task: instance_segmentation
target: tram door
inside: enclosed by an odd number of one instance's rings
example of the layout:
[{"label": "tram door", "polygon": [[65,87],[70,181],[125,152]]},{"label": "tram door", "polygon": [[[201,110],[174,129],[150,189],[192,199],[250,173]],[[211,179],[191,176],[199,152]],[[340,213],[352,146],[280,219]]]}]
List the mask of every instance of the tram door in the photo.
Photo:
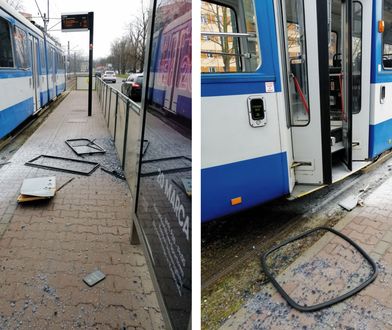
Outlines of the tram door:
[{"label": "tram door", "polygon": [[168,82],[165,87],[165,101],[164,105],[165,109],[172,112],[189,118],[190,114],[188,113],[191,91],[189,80],[191,69],[191,59],[189,50],[191,47],[191,11],[185,15],[181,23],[172,30],[169,29],[162,32],[165,48],[169,38],[171,41],[170,51],[164,54],[170,54],[171,58],[169,62],[169,66],[165,68],[169,72],[165,74]]},{"label": "tram door", "polygon": [[[293,145],[293,164],[295,175],[295,179],[300,191],[299,195],[338,180],[350,174],[353,170],[352,161],[353,150],[352,131],[353,105],[358,103],[356,91],[353,80],[357,83],[361,81],[361,67],[354,66],[353,59],[353,28],[359,28],[353,24],[353,0],[303,0],[293,1],[285,0],[282,7],[283,16],[286,20],[284,25],[287,74],[287,103],[290,110],[289,115]],[[360,62],[361,54],[357,52],[356,60]],[[317,25],[317,34],[313,31]],[[360,45],[355,43],[357,51]],[[354,68],[356,73],[353,78]]]},{"label": "tram door", "polygon": [[[329,46],[323,51],[329,55],[327,59],[319,57],[320,73],[320,91],[329,91],[329,99],[322,100],[321,111],[327,114],[323,117],[324,123],[323,138],[325,147],[329,142],[330,151],[324,148],[323,153],[325,161],[324,167],[328,170],[326,183],[338,181],[367,165],[369,130],[370,93],[368,88],[362,89],[370,82],[371,48],[371,23],[372,19],[371,0],[331,0],[319,10],[319,23],[327,16],[327,29],[322,30],[322,22],[320,25],[319,44]],[[327,36],[323,41],[323,35]],[[325,166],[329,163],[329,167]]]},{"label": "tram door", "polygon": [[[352,169],[352,107],[353,103],[352,96],[353,96],[352,89],[353,72],[352,67],[352,0],[346,0],[342,1],[336,1],[328,2],[333,5],[341,6],[341,36],[343,43],[341,46],[342,51],[341,56],[341,74],[340,72],[342,83],[341,96],[343,99],[341,102],[342,105],[340,118],[342,130],[342,150],[341,159],[350,172]],[[330,31],[327,32],[330,36]],[[329,136],[331,136],[332,130]]]},{"label": "tram door", "polygon": [[50,99],[51,99],[55,98],[56,94],[56,71],[55,64],[56,66],[55,57],[55,53],[53,48],[49,46],[48,51],[48,62],[49,68],[48,73],[49,87],[49,91]]},{"label": "tram door", "polygon": [[171,87],[176,83],[177,74],[177,70],[179,59],[179,55],[180,51],[178,46],[179,42],[179,37],[180,31],[176,31],[175,33],[171,34],[164,34],[163,37],[164,52],[165,60],[168,64],[167,68],[167,72],[164,73],[165,87],[166,88],[165,95],[164,108],[167,110],[176,113],[176,101],[174,101],[174,88]]},{"label": "tram door", "polygon": [[[319,61],[318,33],[314,32],[317,25],[317,1],[311,0],[282,0],[282,25],[284,37],[284,51],[286,66],[286,77],[285,86],[286,106],[288,110],[288,125],[291,131],[292,149],[293,159],[291,165],[290,175],[294,177],[295,185],[293,193],[301,196],[302,190],[307,191],[324,184],[325,180],[324,176],[325,172],[323,161],[322,116],[320,102]],[[301,185],[301,192],[296,191]]]},{"label": "tram door", "polygon": [[352,24],[352,57],[352,72],[353,76],[352,87],[353,95],[352,142],[352,152],[353,166],[355,170],[357,162],[367,160],[369,156],[369,129],[370,107],[371,56],[372,50],[372,24],[373,0],[354,0],[352,14],[353,19]]},{"label": "tram door", "polygon": [[39,49],[38,44],[38,39],[32,36],[30,36],[30,41],[29,39],[30,44],[32,63],[32,82],[34,106],[34,112],[36,112],[41,108],[40,91],[39,66],[38,68],[38,53]]}]

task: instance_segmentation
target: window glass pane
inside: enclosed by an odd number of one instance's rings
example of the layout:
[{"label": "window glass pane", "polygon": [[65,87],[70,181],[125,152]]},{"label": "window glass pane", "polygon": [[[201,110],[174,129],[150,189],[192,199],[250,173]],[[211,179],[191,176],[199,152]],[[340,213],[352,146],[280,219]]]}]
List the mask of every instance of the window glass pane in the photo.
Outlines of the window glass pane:
[{"label": "window glass pane", "polygon": [[337,33],[332,31],[330,35],[329,55],[329,66],[333,66],[333,61],[335,54],[336,56],[337,50]]},{"label": "window glass pane", "polygon": [[[129,111],[129,125],[128,136],[134,136],[134,141],[142,141],[142,153],[136,143],[127,143],[126,173],[139,161],[140,165],[138,193],[137,198],[137,219],[149,247],[147,255],[152,258],[157,281],[172,324],[173,329],[188,329],[191,310],[191,257],[192,221],[191,217],[192,149],[192,88],[191,84],[192,58],[191,46],[192,36],[192,0],[157,0],[155,15],[152,20],[150,62],[147,71],[143,73],[144,79],[138,73],[129,78],[138,83],[142,82],[146,89],[142,102],[144,120],[131,107]],[[140,101],[140,90],[135,87],[131,97],[136,101]],[[142,139],[137,131],[140,127],[139,120],[142,120],[144,126]]]},{"label": "window glass pane", "polygon": [[0,67],[14,67],[14,63],[13,58],[11,41],[10,36],[10,32],[9,25],[7,21],[1,18],[0,19]]},{"label": "window glass pane", "polygon": [[362,5],[358,2],[353,2],[353,11],[352,40],[352,76],[353,82],[352,80],[353,113],[359,113],[361,109],[361,80],[362,58]]},{"label": "window glass pane", "polygon": [[210,72],[252,72],[256,70],[260,64],[261,60],[256,34],[257,31],[254,11],[253,0],[242,0],[243,14],[239,14],[237,9],[204,1],[202,1],[201,14],[201,29],[202,33],[201,38],[201,70],[203,73]]},{"label": "window glass pane", "polygon": [[383,18],[385,25],[385,29],[383,35],[383,67],[386,69],[391,69],[392,67],[392,0],[384,0],[383,11]]},{"label": "window glass pane", "polygon": [[48,53],[48,68],[50,73],[52,73],[53,67],[53,50],[51,47]]},{"label": "window glass pane", "polygon": [[244,60],[246,62],[250,62],[245,65],[250,67],[246,71],[255,71],[261,63],[261,56],[259,50],[257,38],[257,28],[255,18],[255,11],[253,5],[253,0],[244,0],[243,3],[245,14],[245,19],[246,29],[244,32],[254,35],[247,39],[245,45],[247,48],[245,51],[249,57],[245,57]]},{"label": "window glass pane", "polygon": [[16,26],[14,31],[15,45],[15,50],[17,66],[20,68],[28,68],[30,65],[28,56],[27,41],[27,36],[25,32]]},{"label": "window glass pane", "polygon": [[46,64],[45,51],[43,42],[40,42],[40,53],[41,69],[41,74],[46,74]]},{"label": "window glass pane", "polygon": [[309,106],[308,77],[307,68],[306,45],[304,11],[303,0],[296,1],[286,1],[287,32],[286,39],[286,44],[288,57],[289,73],[289,97],[291,120],[291,124],[294,126],[304,126],[308,124],[310,119]]}]

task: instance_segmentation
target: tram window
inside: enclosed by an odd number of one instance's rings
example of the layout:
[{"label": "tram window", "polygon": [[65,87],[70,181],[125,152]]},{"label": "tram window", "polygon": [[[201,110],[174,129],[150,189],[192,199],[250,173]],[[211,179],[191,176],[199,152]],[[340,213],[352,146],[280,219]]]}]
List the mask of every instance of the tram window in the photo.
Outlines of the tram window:
[{"label": "tram window", "polygon": [[353,113],[359,113],[361,109],[361,82],[362,74],[361,76],[362,68],[362,4],[356,1],[353,4],[353,13],[352,36],[352,85]]},{"label": "tram window", "polygon": [[25,32],[21,29],[17,27],[15,27],[14,32],[15,45],[16,61],[18,67],[24,69],[29,67],[29,62],[27,44],[27,36]]},{"label": "tram window", "polygon": [[53,72],[53,50],[51,47],[48,51],[48,70],[51,75]]},{"label": "tram window", "polygon": [[383,5],[383,19],[385,23],[385,29],[383,35],[383,50],[382,61],[384,69],[392,69],[392,0],[384,0]]},{"label": "tram window", "polygon": [[46,74],[46,62],[45,53],[44,44],[41,40],[40,45],[40,53],[41,69],[41,74]]},{"label": "tram window", "polygon": [[288,57],[289,83],[289,96],[291,126],[306,126],[310,120],[309,95],[307,61],[306,48],[305,22],[304,17],[304,7],[303,0],[297,1],[286,1],[287,30],[286,35],[286,45]]},{"label": "tram window", "polygon": [[219,4],[202,1],[201,12],[201,29],[202,33],[201,38],[201,73],[218,72],[222,73],[227,72],[254,72],[259,66],[261,62],[261,57],[257,40],[257,34],[253,0],[239,0],[243,3],[238,5],[241,10]]},{"label": "tram window", "polygon": [[0,67],[7,68],[14,67],[13,55],[12,51],[12,47],[10,35],[10,30],[9,23],[5,20],[1,18],[0,19]]}]

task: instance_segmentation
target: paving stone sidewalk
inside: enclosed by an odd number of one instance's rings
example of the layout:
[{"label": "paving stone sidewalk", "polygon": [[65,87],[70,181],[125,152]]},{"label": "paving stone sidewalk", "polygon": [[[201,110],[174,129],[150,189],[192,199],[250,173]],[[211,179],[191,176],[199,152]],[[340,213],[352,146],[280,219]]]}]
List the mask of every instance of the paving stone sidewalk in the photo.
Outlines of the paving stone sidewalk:
[{"label": "paving stone sidewalk", "polygon": [[[365,250],[377,263],[379,274],[373,283],[355,295],[342,302],[327,308],[313,312],[300,312],[290,307],[273,286],[269,284],[246,304],[243,308],[233,315],[223,324],[222,329],[373,329],[392,329],[392,179],[389,179],[364,200],[364,207],[358,207],[346,215],[334,228],[345,234]],[[347,292],[364,281],[371,273],[371,268],[364,258],[341,239],[329,233],[323,237],[302,254],[299,258],[277,277],[289,295],[302,304],[308,306],[322,302],[340,294]],[[295,243],[286,252],[295,250]]]},{"label": "paving stone sidewalk", "polygon": [[[83,137],[93,139],[107,150],[106,155],[84,156],[85,160],[97,161],[111,168],[119,168],[119,162],[98,104],[97,96],[93,93],[93,117],[87,117],[87,92],[72,91],[42,125],[13,156],[9,165],[0,166],[0,329],[71,329],[75,328],[98,329],[163,329],[163,323],[141,246],[130,246],[130,220],[132,198],[126,183],[98,169],[90,177],[24,166],[25,162],[41,154],[78,158],[64,143],[66,139]],[[73,181],[60,190],[52,200],[21,205],[15,202],[24,178],[40,177],[56,175],[57,187],[73,177]],[[98,268],[106,275],[106,279],[90,289],[82,280],[88,274]]]}]

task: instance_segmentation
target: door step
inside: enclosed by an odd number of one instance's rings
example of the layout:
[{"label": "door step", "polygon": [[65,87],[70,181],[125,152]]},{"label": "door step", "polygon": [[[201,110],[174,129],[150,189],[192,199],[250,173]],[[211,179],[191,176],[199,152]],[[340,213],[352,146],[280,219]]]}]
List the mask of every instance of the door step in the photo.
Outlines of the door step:
[{"label": "door step", "polygon": [[[342,163],[337,164],[333,166],[332,171],[332,179],[333,183],[338,182],[346,178],[356,172],[361,170],[373,162],[367,161],[353,161],[352,164],[353,171],[348,171],[346,166]],[[313,185],[309,184],[296,184],[293,189],[291,193],[287,198],[287,200],[294,200],[305,196],[323,188],[327,186],[327,184],[322,184],[318,185],[314,184]]]},{"label": "door step", "polygon": [[332,144],[332,137],[331,140],[331,153],[334,153],[340,150],[344,149],[344,147],[343,142],[339,142],[335,143]]},{"label": "door step", "polygon": [[373,162],[369,161],[353,161],[352,164],[352,171],[348,171],[347,167],[342,163],[337,164],[333,165],[332,170],[332,182],[335,183],[340,181],[344,179],[352,174],[361,170]]},{"label": "door step", "polygon": [[294,187],[293,191],[291,192],[290,196],[287,197],[288,200],[295,200],[295,199],[303,197],[327,186],[328,185],[323,184],[319,185],[301,184],[296,184]]}]

